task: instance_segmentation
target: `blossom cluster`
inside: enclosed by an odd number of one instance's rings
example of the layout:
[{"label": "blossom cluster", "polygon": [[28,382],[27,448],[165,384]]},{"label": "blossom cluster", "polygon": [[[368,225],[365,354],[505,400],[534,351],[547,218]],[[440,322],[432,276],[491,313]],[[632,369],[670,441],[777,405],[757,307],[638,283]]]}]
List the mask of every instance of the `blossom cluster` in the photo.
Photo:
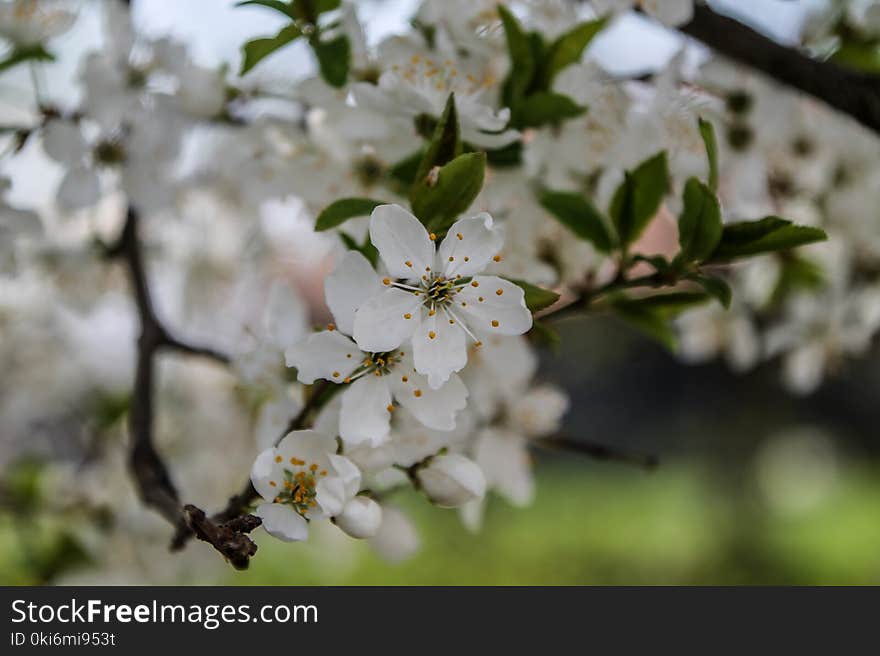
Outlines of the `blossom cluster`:
[{"label": "blossom cluster", "polygon": [[[588,46],[633,8],[673,29],[692,20],[693,1],[424,1],[404,34],[369,39],[354,2],[251,2],[235,10],[275,14],[281,31],[243,44],[241,74],[197,63],[182,40],[138,34],[123,2],[102,2],[105,45],[81,60],[76,79],[83,100],[74,103],[41,90],[28,119],[10,135],[0,214],[0,324],[5,335],[0,361],[22,372],[15,390],[0,383],[3,415],[14,432],[32,423],[34,393],[43,407],[118,396],[130,381],[136,331],[121,283],[101,260],[101,250],[121,229],[127,206],[140,215],[161,315],[174,328],[205,337],[230,353],[232,381],[205,374],[195,386],[230,399],[213,428],[236,427],[205,459],[185,458],[195,496],[209,489],[221,500],[239,471],[250,469],[263,528],[281,540],[300,541],[323,519],[395,560],[409,555],[419,543],[411,522],[392,502],[407,487],[441,507],[458,507],[466,526],[477,529],[490,492],[523,506],[535,496],[529,449],[558,432],[570,399],[537,372],[542,339],[553,341],[552,314],[596,304],[658,339],[688,362],[725,355],[737,371],[782,356],[785,382],[795,391],[811,392],[844,356],[863,354],[880,326],[876,215],[880,140],[829,110],[721,59],[706,57],[694,67],[686,48],[645,80],[612,77]],[[0,4],[0,34],[26,66],[40,66],[65,30],[76,29],[77,15],[52,0],[10,0]],[[58,172],[45,207],[19,202],[17,156],[34,152]],[[313,73],[295,81],[272,77],[268,65],[293,42],[307,46]],[[168,447],[181,453],[195,411],[170,404]],[[65,362],[47,372],[44,357]]]}]

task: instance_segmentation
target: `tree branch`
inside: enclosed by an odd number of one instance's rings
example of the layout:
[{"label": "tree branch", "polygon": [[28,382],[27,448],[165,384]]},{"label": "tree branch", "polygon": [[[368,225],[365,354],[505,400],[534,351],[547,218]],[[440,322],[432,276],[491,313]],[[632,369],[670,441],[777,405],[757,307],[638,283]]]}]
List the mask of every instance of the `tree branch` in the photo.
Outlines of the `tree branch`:
[{"label": "tree branch", "polygon": [[127,268],[139,317],[141,334],[138,339],[135,377],[128,420],[132,443],[129,463],[142,500],[157,511],[181,532],[190,533],[210,544],[237,568],[246,568],[257,547],[245,534],[260,524],[259,518],[247,515],[230,522],[218,524],[206,518],[205,513],[193,505],[181,506],[177,490],[161,457],[154,447],[153,436],[155,369],[156,356],[162,347],[168,347],[189,353],[207,356],[222,362],[228,362],[228,357],[213,350],[189,345],[172,338],[157,317],[148,282],[138,235],[138,214],[130,206],[119,240],[107,250],[108,256],[122,259]]},{"label": "tree branch", "polygon": [[660,464],[657,455],[630,453],[609,445],[560,436],[553,437],[534,440],[528,443],[537,448],[553,451],[560,451],[578,453],[596,459],[606,461],[613,461],[637,466],[647,470],[652,470]]},{"label": "tree branch", "polygon": [[734,19],[716,13],[705,5],[695,4],[693,19],[679,29],[684,33],[700,41],[722,55],[762,72],[778,81],[814,97],[855,119],[867,128],[880,133],[880,76],[864,73],[841,66],[833,62],[815,60],[794,48],[784,46]]}]

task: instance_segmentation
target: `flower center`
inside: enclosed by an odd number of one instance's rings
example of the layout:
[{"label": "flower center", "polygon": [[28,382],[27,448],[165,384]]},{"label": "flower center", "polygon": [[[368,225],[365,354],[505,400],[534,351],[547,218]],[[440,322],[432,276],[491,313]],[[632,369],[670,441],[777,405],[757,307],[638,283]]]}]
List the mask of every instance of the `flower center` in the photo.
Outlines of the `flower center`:
[{"label": "flower center", "polygon": [[342,382],[349,383],[365,375],[372,374],[378,377],[390,374],[395,365],[400,362],[406,352],[394,350],[393,351],[378,353],[367,353],[357,368],[348,376]]},{"label": "flower center", "polygon": [[[290,464],[299,469],[294,470],[283,468],[284,481],[280,483],[281,487],[273,502],[291,506],[297,513],[305,518],[310,509],[316,507],[316,478],[327,476],[327,470],[320,470],[318,463],[311,463],[306,468],[306,461],[291,456]],[[279,483],[275,481],[270,481],[271,487],[279,487]],[[276,461],[280,461],[281,456],[276,456]]]}]

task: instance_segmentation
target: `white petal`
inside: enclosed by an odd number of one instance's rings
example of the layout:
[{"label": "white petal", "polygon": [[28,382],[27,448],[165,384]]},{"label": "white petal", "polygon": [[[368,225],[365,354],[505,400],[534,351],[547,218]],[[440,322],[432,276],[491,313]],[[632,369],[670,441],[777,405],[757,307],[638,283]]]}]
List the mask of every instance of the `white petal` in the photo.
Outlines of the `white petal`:
[{"label": "white petal", "polygon": [[[251,481],[257,491],[265,500],[273,500],[277,494],[284,479],[281,470],[276,462],[276,453],[274,448],[267,448],[260,453],[255,460],[252,466],[251,475]],[[274,481],[275,485],[271,484]]]},{"label": "white petal", "polygon": [[93,170],[79,166],[75,166],[66,173],[59,186],[57,194],[57,201],[60,207],[65,210],[78,210],[95,204],[100,197],[100,182],[97,175]]},{"label": "white petal", "polygon": [[261,406],[256,422],[255,433],[258,448],[263,449],[272,448],[281,436],[292,418],[296,416],[302,406],[297,400],[289,398],[279,398],[268,401]]},{"label": "white petal", "polygon": [[418,327],[422,302],[421,298],[410,292],[396,288],[388,288],[368,300],[358,308],[355,314],[353,337],[358,346],[365,351],[373,353],[381,353],[395,349],[411,336]]},{"label": "white petal", "polygon": [[434,245],[423,225],[409,212],[400,206],[387,204],[378,206],[373,210],[370,222],[370,235],[372,243],[377,249],[390,275],[395,278],[418,279],[433,263],[435,251]]},{"label": "white petal", "polygon": [[348,498],[353,497],[360,490],[361,478],[361,474],[360,470],[352,460],[344,456],[335,454],[331,454],[329,457],[332,466],[338,476],[343,482],[345,493]]},{"label": "white petal", "polygon": [[325,296],[327,304],[333,314],[337,328],[347,335],[351,335],[353,331],[355,311],[360,304],[382,291],[382,285],[372,266],[362,254],[356,251],[347,251],[333,272],[328,275],[325,281]]},{"label": "white petal", "polygon": [[332,437],[313,430],[300,430],[290,432],[281,440],[276,448],[276,454],[280,456],[286,468],[292,457],[306,462],[305,467],[313,463],[318,464],[321,469],[327,469],[330,464],[329,455],[335,453],[337,449],[336,439]]},{"label": "white petal", "polygon": [[458,323],[450,324],[450,318],[445,312],[439,311],[432,317],[425,317],[413,337],[413,352],[415,369],[428,377],[429,388],[438,389],[447,381],[453,373],[462,369],[467,362],[466,334]]},{"label": "white petal", "polygon": [[382,521],[377,534],[370,539],[370,545],[385,559],[393,563],[402,561],[412,556],[420,548],[420,539],[417,531],[411,520],[396,508],[385,506],[382,511]]},{"label": "white petal", "polygon": [[274,282],[270,290],[264,314],[264,322],[267,335],[275,346],[282,350],[293,345],[306,334],[307,326],[307,309],[305,305],[289,285],[279,282]]},{"label": "white petal", "polygon": [[298,380],[303,383],[310,384],[320,378],[340,383],[355,369],[360,365],[363,354],[351,339],[333,329],[312,334],[285,352],[287,366],[297,368]]},{"label": "white petal", "polygon": [[341,513],[349,497],[346,494],[345,487],[342,479],[338,477],[321,478],[317,483],[315,500],[322,510],[327,516],[333,517]]},{"label": "white petal", "polygon": [[382,443],[387,438],[390,428],[390,414],[388,407],[391,403],[391,395],[384,377],[378,377],[371,374],[367,374],[354,382],[343,392],[340,419],[340,436],[347,442],[357,444],[368,441],[375,445]]},{"label": "white petal", "polygon": [[364,496],[356,496],[347,502],[341,514],[336,517],[336,523],[338,527],[351,537],[358,539],[373,537],[378,531],[382,521],[382,509],[374,500]]},{"label": "white petal", "polygon": [[437,266],[442,267],[447,277],[453,277],[458,274],[468,276],[481,272],[488,266],[493,257],[499,254],[504,240],[501,230],[493,225],[493,218],[485,212],[475,216],[459,220],[451,226],[439,249]]},{"label": "white petal", "polygon": [[79,165],[87,152],[87,145],[78,126],[67,121],[55,119],[48,122],[43,130],[43,147],[47,155],[56,161],[71,166]]},{"label": "white petal", "polygon": [[519,335],[528,331],[532,326],[532,316],[525,304],[523,289],[513,283],[495,276],[475,276],[471,284],[467,285],[456,297],[456,311],[467,323],[468,327],[479,334],[488,336],[493,334],[508,335]]},{"label": "white petal", "polygon": [[534,496],[534,482],[525,440],[520,436],[510,432],[492,429],[487,429],[482,432],[477,440],[474,457],[476,462],[483,471],[488,486],[495,489],[514,505],[524,506],[531,502]]},{"label": "white petal", "polygon": [[[431,388],[426,377],[414,371],[397,368],[390,375],[390,382],[395,399],[424,425],[437,430],[452,431],[456,426],[456,414],[467,406],[468,390],[457,374],[452,374],[447,382],[438,389]],[[403,381],[404,376],[407,380]]]},{"label": "white petal", "polygon": [[518,140],[522,134],[516,130],[509,129],[499,133],[485,132],[472,126],[462,125],[462,138],[473,145],[484,148],[492,149],[501,148],[510,144]]},{"label": "white petal", "polygon": [[302,541],[308,539],[308,522],[289,506],[272,503],[266,503],[257,507],[255,514],[262,519],[262,525],[266,531],[275,537],[284,541]]}]

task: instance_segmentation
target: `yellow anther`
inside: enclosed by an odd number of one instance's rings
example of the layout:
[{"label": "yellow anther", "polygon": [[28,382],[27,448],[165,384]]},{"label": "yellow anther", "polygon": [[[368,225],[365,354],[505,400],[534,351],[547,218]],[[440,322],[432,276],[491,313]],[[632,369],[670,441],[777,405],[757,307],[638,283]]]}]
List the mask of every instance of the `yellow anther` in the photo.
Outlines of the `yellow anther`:
[{"label": "yellow anther", "polygon": [[481,295],[479,298],[478,296],[478,301],[480,302],[484,302],[484,299]]},{"label": "yellow anther", "polygon": [[333,377],[336,378],[340,376],[340,372],[336,371],[335,370],[332,374]]},{"label": "yellow anther", "polygon": [[405,261],[405,265],[410,268],[412,268],[413,265],[411,261]]},{"label": "yellow anther", "polygon": [[492,320],[491,323],[492,327],[496,327],[497,328],[499,326],[499,322],[496,320]]},{"label": "yellow anther", "polygon": [[451,319],[449,319],[449,323],[450,325],[454,325],[455,323],[455,321]]},{"label": "yellow anther", "polygon": [[281,463],[282,461],[282,457],[279,455],[278,454],[275,458],[276,463]]},{"label": "yellow anther", "polygon": [[452,256],[451,255],[448,259],[449,262],[453,262],[454,261],[454,257]]},{"label": "yellow anther", "polygon": [[431,317],[435,316],[436,312],[435,310],[431,310],[428,312],[428,316]]},{"label": "yellow anther", "polygon": [[408,320],[412,318],[412,316],[410,313],[406,313],[402,316],[404,316],[404,319]]},{"label": "yellow anther", "polygon": [[269,481],[269,485],[273,487],[277,487],[277,483],[274,481]]},{"label": "yellow anther", "polygon": [[503,289],[500,288],[495,291],[496,295],[501,296],[503,293]]},{"label": "yellow anther", "polygon": [[390,278],[387,277],[382,280],[383,284],[387,286],[388,285],[391,283]]},{"label": "yellow anther", "polygon": [[429,238],[431,241],[435,241],[436,239],[436,234],[432,232],[432,233],[429,234]]},{"label": "yellow anther", "polygon": [[415,397],[417,397],[417,398],[422,396],[422,391],[418,389],[417,389],[413,391]]},{"label": "yellow anther", "polygon": [[465,262],[469,262],[470,259],[469,256],[466,256],[463,258]]},{"label": "yellow anther", "polygon": [[318,465],[314,463],[309,466],[309,470],[314,473],[314,472],[318,470]]},{"label": "yellow anther", "polygon": [[478,341],[475,342],[474,346],[476,347],[480,347],[482,346],[482,342],[478,340]]},{"label": "yellow anther", "polygon": [[327,475],[327,471],[326,470],[322,470],[320,473],[320,476],[325,476]]},{"label": "yellow anther", "polygon": [[460,233],[456,233],[456,236],[458,240],[463,240],[463,235]]},{"label": "yellow anther", "polygon": [[475,288],[478,287],[479,287],[479,283],[476,280],[471,282],[471,286]]},{"label": "yellow anther", "polygon": [[343,382],[347,384],[351,382],[351,378],[350,377],[346,377]]},{"label": "yellow anther", "polygon": [[407,376],[403,375],[405,376],[402,376],[402,382],[406,383],[409,380]]},{"label": "yellow anther", "polygon": [[429,331],[428,335],[431,340],[435,339],[436,335],[435,331]]},{"label": "yellow anther", "polygon": [[327,326],[327,330],[329,331],[333,331],[337,328],[336,327],[334,323],[329,323]]},{"label": "yellow anther", "polygon": [[393,404],[389,404],[386,408],[386,410],[390,413],[394,412],[394,408]]},{"label": "yellow anther", "polygon": [[502,260],[502,256],[500,255],[495,255],[493,258],[493,259],[496,263],[501,261]]}]

